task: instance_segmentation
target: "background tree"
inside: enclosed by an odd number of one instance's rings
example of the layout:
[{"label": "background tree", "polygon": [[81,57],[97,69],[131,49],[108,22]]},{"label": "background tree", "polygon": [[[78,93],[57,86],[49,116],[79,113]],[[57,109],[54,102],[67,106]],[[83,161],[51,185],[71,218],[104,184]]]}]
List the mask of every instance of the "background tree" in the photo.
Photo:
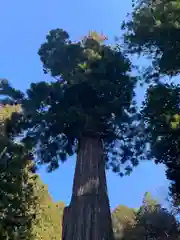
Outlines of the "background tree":
[{"label": "background tree", "polygon": [[[67,157],[77,153],[77,158],[72,198],[69,207],[65,208],[63,232],[63,239],[109,239],[113,238],[105,175],[105,165],[110,167],[121,175],[124,173],[129,174],[134,166],[138,164],[139,156],[143,157],[143,136],[140,132],[137,126],[136,110],[134,99],[137,79],[130,74],[131,69],[131,65],[129,61],[121,52],[119,47],[114,47],[103,44],[105,42],[95,40],[92,35],[85,38],[81,41],[75,43],[70,40],[68,33],[60,29],[56,29],[50,31],[46,38],[46,42],[42,44],[39,51],[39,55],[43,64],[45,74],[49,73],[57,80],[49,83],[43,82],[35,84],[31,84],[25,95],[14,89],[5,82],[1,84],[3,94],[10,96],[9,100],[13,100],[20,102],[23,110],[22,114],[19,114],[19,119],[10,123],[9,128],[12,136],[16,135],[26,130],[26,135],[22,141],[25,146],[38,155],[38,159],[39,163],[47,163],[49,171],[56,169],[59,165],[59,160],[64,162]],[[15,97],[11,95],[15,92]],[[122,167],[124,163],[126,167]]]},{"label": "background tree", "polygon": [[169,239],[176,240],[179,235],[178,229],[178,225],[176,220],[175,217],[164,208],[156,201],[153,199],[149,193],[146,193],[143,200],[143,204],[140,208],[136,218],[137,223],[134,231],[135,231],[138,240],[139,239]]},{"label": "background tree", "polygon": [[178,223],[175,217],[168,211],[164,208],[155,200],[151,196],[148,192],[144,196],[142,206],[138,210],[132,209],[124,206],[120,206],[112,213],[113,225],[114,223],[115,236],[117,240],[136,240],[147,239],[164,240],[169,239],[173,240],[178,239],[179,235]]},{"label": "background tree", "polygon": [[145,105],[143,109],[143,117],[149,129],[150,142],[152,147],[152,152],[156,162],[164,163],[167,167],[167,176],[171,181],[171,191],[177,203],[180,195],[179,172],[180,174],[179,158],[180,154],[179,143],[179,116],[180,90],[179,86],[166,84],[159,84],[148,89],[146,98]]},{"label": "background tree", "polygon": [[[122,29],[125,30],[124,39],[127,46],[129,52],[134,53],[142,54],[148,57],[153,60],[153,68],[148,71],[150,78],[154,73],[154,77],[161,76],[165,75],[172,76],[179,74],[180,64],[179,66],[180,51],[180,47],[179,43],[180,37],[180,18],[179,20],[180,9],[179,0],[136,0],[132,13],[127,20],[125,20],[122,26]],[[153,70],[153,74],[150,73]]]},{"label": "background tree", "polygon": [[48,190],[47,186],[43,183],[39,177],[38,177],[34,185],[34,193],[37,198],[37,207],[36,218],[33,224],[32,229],[33,235],[36,240],[41,240],[41,239],[45,240],[54,239],[52,240],[57,240],[61,239],[62,231],[62,221],[64,205],[62,202],[54,202],[49,193]]},{"label": "background tree", "polygon": [[1,130],[0,141],[1,154],[0,165],[0,238],[5,240],[9,239],[13,240],[26,239],[30,240],[37,239],[61,239],[61,234],[62,230],[60,224],[62,221],[63,207],[64,209],[63,203],[59,202],[55,203],[51,198],[46,187],[42,182],[38,176],[32,172],[34,165],[32,161],[26,159],[27,156],[24,148],[16,142],[10,141],[6,132],[8,123],[7,119],[11,119],[12,115],[15,114],[21,110],[20,105],[2,105],[0,109],[0,126]]},{"label": "background tree", "polygon": [[[136,210],[123,205],[119,205],[112,213],[112,218],[113,228],[115,239],[123,239],[125,235],[127,236],[128,231],[132,232],[132,229],[133,227],[136,223]],[[128,238],[126,239],[128,240]]]},{"label": "background tree", "polygon": [[19,112],[21,108],[17,105],[7,105],[3,106],[3,104],[0,108],[0,148],[1,152],[0,156],[0,239],[10,239],[14,240],[19,239],[32,239],[31,229],[31,225],[36,208],[34,195],[33,197],[33,188],[34,176],[31,172],[32,167],[32,163],[26,152],[21,145],[15,143],[8,138],[6,131],[7,122],[11,117],[14,112]]},{"label": "background tree", "polygon": [[179,85],[168,83],[162,77],[166,76],[171,77],[179,74],[180,65],[180,21],[179,17],[180,13],[180,8],[179,1],[166,1],[168,0],[156,1],[145,0],[143,1],[136,1],[131,17],[124,22],[123,27],[125,31],[124,38],[128,52],[142,54],[148,57],[152,60],[152,65],[147,68],[143,76],[150,84],[148,91],[147,89],[146,99],[142,110],[142,114],[148,134],[147,134],[151,148],[152,158],[157,163],[164,163],[167,168],[167,176],[171,181],[171,192],[177,204],[179,204],[180,194],[180,181],[179,177],[180,171],[179,159],[180,155],[179,143],[179,115],[180,111],[179,104]]}]

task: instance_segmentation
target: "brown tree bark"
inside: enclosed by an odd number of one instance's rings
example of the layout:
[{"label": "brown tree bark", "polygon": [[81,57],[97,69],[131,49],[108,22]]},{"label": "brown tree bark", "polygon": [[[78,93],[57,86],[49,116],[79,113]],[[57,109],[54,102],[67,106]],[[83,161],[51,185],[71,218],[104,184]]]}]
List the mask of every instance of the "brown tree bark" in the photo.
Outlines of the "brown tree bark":
[{"label": "brown tree bark", "polygon": [[77,159],[74,180],[73,187],[73,191],[71,201],[69,206],[65,208],[63,220],[63,227],[62,240],[113,240],[113,235],[110,208],[109,203],[107,192],[107,188],[105,170],[105,164],[103,156],[103,147],[101,139],[98,137],[85,137],[80,140],[79,146],[79,150],[77,154]]}]

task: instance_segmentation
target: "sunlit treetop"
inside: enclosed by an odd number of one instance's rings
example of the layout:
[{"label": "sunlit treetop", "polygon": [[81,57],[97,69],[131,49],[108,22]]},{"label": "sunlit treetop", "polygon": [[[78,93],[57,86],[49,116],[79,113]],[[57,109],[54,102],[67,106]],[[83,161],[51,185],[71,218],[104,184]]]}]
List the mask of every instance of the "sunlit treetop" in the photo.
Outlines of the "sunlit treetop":
[{"label": "sunlit treetop", "polygon": [[89,39],[87,38],[95,40],[100,43],[104,43],[104,41],[108,40],[108,37],[103,34],[104,33],[99,34],[95,31],[89,31],[88,35],[84,38],[87,39]]},{"label": "sunlit treetop", "polygon": [[[137,117],[136,103],[134,101],[137,79],[131,75],[131,62],[123,55],[119,46],[112,47],[108,45],[103,41],[97,41],[98,34],[93,33],[90,38],[88,37],[78,42],[72,41],[67,32],[61,29],[56,29],[50,31],[38,52],[43,65],[44,72],[49,74],[55,79],[51,82],[46,82],[32,83],[25,95],[19,93],[19,99],[16,94],[16,101],[20,101],[23,111],[18,120],[11,122],[11,130],[16,134],[26,130],[27,134],[23,141],[38,154],[39,163],[49,163],[50,171],[58,166],[60,158],[63,162],[69,156],[73,155],[77,149],[77,144],[81,138],[86,137],[99,136],[103,141],[105,154],[108,159],[108,164],[111,165],[114,171],[122,173],[120,169],[120,163],[127,163],[125,172],[128,173],[132,170],[132,166],[138,164],[139,156],[143,156],[143,137],[137,127]],[[18,92],[10,86],[3,92]],[[12,95],[9,99],[13,99]]]}]

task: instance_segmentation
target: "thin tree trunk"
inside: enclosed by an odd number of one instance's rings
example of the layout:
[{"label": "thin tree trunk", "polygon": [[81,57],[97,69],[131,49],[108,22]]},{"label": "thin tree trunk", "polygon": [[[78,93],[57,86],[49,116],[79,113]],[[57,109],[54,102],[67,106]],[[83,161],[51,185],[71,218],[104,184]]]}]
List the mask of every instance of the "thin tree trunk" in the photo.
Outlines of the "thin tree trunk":
[{"label": "thin tree trunk", "polygon": [[62,240],[113,240],[113,235],[110,208],[109,203],[107,192],[107,188],[105,172],[105,164],[103,156],[103,147],[101,139],[97,137],[91,137],[87,138],[82,138],[80,142],[76,165],[73,188],[72,198],[69,207],[65,208],[63,222],[63,227]]}]

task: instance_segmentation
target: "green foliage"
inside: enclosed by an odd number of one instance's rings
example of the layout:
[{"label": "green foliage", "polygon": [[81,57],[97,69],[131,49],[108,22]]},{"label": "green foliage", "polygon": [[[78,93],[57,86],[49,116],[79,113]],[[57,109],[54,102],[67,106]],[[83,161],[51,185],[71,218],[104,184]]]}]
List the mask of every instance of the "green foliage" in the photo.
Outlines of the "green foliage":
[{"label": "green foliage", "polygon": [[127,236],[127,232],[132,230],[132,229],[136,222],[136,211],[133,209],[123,205],[119,205],[112,213],[112,218],[113,228],[115,239],[123,239],[123,238],[126,233]]},{"label": "green foliage", "polygon": [[9,97],[2,99],[4,98],[1,98],[1,102],[3,105],[3,106],[7,104],[7,105],[11,105],[12,107],[13,103],[15,108],[15,105],[19,103],[20,101],[24,96],[24,94],[20,91],[13,88],[9,88],[9,84],[7,79],[0,79],[0,95],[7,96]]},{"label": "green foliage", "polygon": [[7,132],[7,127],[8,121],[10,121],[12,117],[12,115],[16,114],[21,111],[20,106],[18,105],[11,105],[13,106],[7,105],[2,105],[0,108],[0,149],[1,153],[3,152],[4,148],[8,146],[8,151],[10,148],[10,144],[12,147],[13,143],[11,141],[10,143]]},{"label": "green foliage", "polygon": [[0,171],[0,213],[0,225],[3,230],[3,234],[7,235],[9,237],[6,239],[29,239],[31,235],[30,228],[34,213],[35,209],[34,203],[34,199],[32,193],[33,192],[32,185],[33,177],[28,174],[25,170],[25,165],[21,163],[19,158],[14,157],[8,165],[6,169]]},{"label": "green foliage", "polygon": [[174,216],[161,206],[158,202],[153,199],[149,193],[146,193],[143,200],[143,204],[138,211],[136,211],[128,207],[120,206],[112,213],[112,217],[115,231],[116,235],[115,235],[117,240],[133,240],[150,239],[154,239],[158,240],[163,239],[169,239],[173,240],[178,239],[179,234],[178,229],[178,224]]},{"label": "green foliage", "polygon": [[32,229],[33,235],[36,240],[41,240],[41,239],[45,240],[54,239],[52,240],[57,240],[61,239],[62,225],[62,220],[64,205],[62,202],[53,202],[53,201],[48,192],[47,186],[43,184],[39,177],[36,182],[34,186],[34,190],[35,194],[37,197],[37,207],[38,211],[36,213],[36,219],[34,222]]},{"label": "green foliage", "polygon": [[179,160],[180,152],[179,137],[180,133],[179,122],[179,116],[180,90],[179,86],[171,84],[157,84],[157,85],[150,87],[147,92],[146,98],[142,112],[142,116],[144,120],[147,127],[148,136],[152,155],[156,163],[162,163],[166,165],[167,169],[167,175],[168,179],[172,181],[171,188],[171,193],[175,195],[177,200],[179,199],[180,195],[180,186],[179,177],[180,169]]},{"label": "green foliage", "polygon": [[[56,29],[50,31],[46,38],[46,42],[41,45],[38,53],[42,62],[45,73],[50,73],[57,80],[49,83],[43,82],[32,84],[23,98],[23,94],[17,95],[15,101],[20,101],[23,112],[19,115],[19,119],[15,120],[9,124],[9,135],[15,136],[25,130],[28,132],[22,142],[30,149],[38,149],[37,155],[40,163],[47,163],[49,171],[53,170],[59,166],[59,160],[65,161],[67,157],[73,155],[77,150],[77,144],[82,136],[100,135],[104,143],[104,151],[107,161],[107,166],[111,166],[115,172],[130,174],[133,166],[138,164],[139,156],[143,157],[144,146],[143,143],[143,134],[140,133],[137,122],[137,115],[136,104],[134,100],[137,79],[130,75],[131,65],[129,60],[123,55],[118,47],[113,47],[105,45],[103,41],[96,41],[97,37],[94,32],[91,36],[85,38],[81,41],[75,43],[70,40],[68,33],[61,29]],[[11,86],[4,88],[2,84],[3,95],[8,94],[15,91]],[[127,163],[124,169],[120,169],[120,164]],[[9,99],[13,100],[12,93]]]},{"label": "green foliage", "polygon": [[154,0],[156,1],[148,0],[138,0],[135,4],[134,10],[130,18],[124,22],[122,27],[125,31],[124,39],[128,47],[128,51],[135,53],[142,53],[149,56],[153,61],[153,68],[149,69],[148,74],[148,78],[154,74],[154,78],[162,74],[167,74],[171,76],[179,74],[180,67],[179,63],[180,57],[180,17],[179,19],[180,11],[180,4],[179,0]]},{"label": "green foliage", "polygon": [[143,205],[140,209],[137,215],[137,220],[136,218],[137,223],[136,227],[135,232],[137,235],[137,239],[145,238],[146,239],[170,239],[175,240],[179,234],[178,231],[178,226],[175,217],[153,199],[149,196],[145,195],[143,203]]},{"label": "green foliage", "polygon": [[22,146],[18,144],[11,141],[7,136],[6,131],[6,127],[7,119],[10,119],[14,111],[19,111],[19,106],[13,106],[8,105],[4,106],[1,106],[0,113],[0,127],[1,131],[0,136],[0,147],[1,151],[0,166],[0,239],[10,239],[14,240],[19,239],[32,239],[31,231],[30,229],[35,209],[35,199],[33,196],[33,182],[35,176],[31,174],[32,164],[28,154]]},{"label": "green foliage", "polygon": [[148,90],[144,106],[142,111],[143,119],[147,127],[148,134],[147,134],[151,149],[152,157],[158,163],[164,163],[167,168],[167,176],[171,181],[171,192],[174,196],[176,201],[179,201],[180,197],[180,182],[179,178],[180,170],[179,160],[180,154],[179,143],[179,94],[180,90],[179,85],[169,84],[164,84],[163,81],[159,81],[162,76],[167,75],[171,77],[179,74],[180,67],[179,63],[180,57],[180,0],[164,0],[158,1],[142,0],[138,0],[135,4],[131,17],[123,23],[123,28],[125,31],[124,37],[127,49],[130,52],[146,55],[151,59],[153,64],[145,70],[144,78],[149,82],[153,80],[157,80],[156,85],[150,86]]},{"label": "green foliage", "polygon": [[5,105],[0,108],[0,129],[1,127],[0,144],[1,150],[6,150],[1,154],[0,165],[0,239],[11,240],[17,240],[24,239],[22,240],[55,239],[61,239],[61,224],[64,205],[60,202],[54,203],[48,193],[47,188],[41,181],[34,172],[34,165],[28,153],[24,147],[16,142],[12,141],[8,136],[7,131],[8,120],[10,120],[14,112],[20,112],[21,109],[19,105]]}]

